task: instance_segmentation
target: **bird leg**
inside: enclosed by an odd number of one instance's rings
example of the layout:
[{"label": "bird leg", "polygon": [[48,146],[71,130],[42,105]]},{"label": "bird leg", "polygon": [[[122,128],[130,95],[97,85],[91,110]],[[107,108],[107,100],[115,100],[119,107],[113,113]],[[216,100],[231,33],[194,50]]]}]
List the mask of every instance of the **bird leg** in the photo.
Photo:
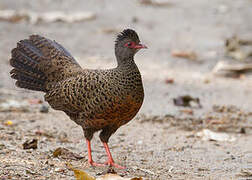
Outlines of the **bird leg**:
[{"label": "bird leg", "polygon": [[106,164],[105,165],[113,166],[120,169],[125,169],[126,167],[121,166],[117,164],[115,164],[110,151],[107,143],[105,142],[103,142],[104,147],[106,151],[108,157],[108,161],[104,163]]},{"label": "bird leg", "polygon": [[88,161],[91,166],[104,166],[104,164],[95,163],[92,158],[92,153],[90,140],[86,139],[87,146],[88,150]]}]

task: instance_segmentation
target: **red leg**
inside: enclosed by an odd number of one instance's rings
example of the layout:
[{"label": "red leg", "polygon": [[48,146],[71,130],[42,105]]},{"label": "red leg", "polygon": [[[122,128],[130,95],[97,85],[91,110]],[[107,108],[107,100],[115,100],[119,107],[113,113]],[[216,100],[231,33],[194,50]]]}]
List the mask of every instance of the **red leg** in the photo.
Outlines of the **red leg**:
[{"label": "red leg", "polygon": [[86,139],[87,146],[88,150],[88,161],[90,165],[95,166],[104,166],[104,164],[100,164],[96,163],[92,160],[92,153],[91,155],[92,151],[91,148],[91,144],[89,140]]},{"label": "red leg", "polygon": [[113,166],[120,169],[125,169],[126,167],[121,166],[117,164],[115,164],[110,151],[107,143],[103,142],[103,144],[105,148],[108,158],[108,161],[104,164],[111,166]]}]

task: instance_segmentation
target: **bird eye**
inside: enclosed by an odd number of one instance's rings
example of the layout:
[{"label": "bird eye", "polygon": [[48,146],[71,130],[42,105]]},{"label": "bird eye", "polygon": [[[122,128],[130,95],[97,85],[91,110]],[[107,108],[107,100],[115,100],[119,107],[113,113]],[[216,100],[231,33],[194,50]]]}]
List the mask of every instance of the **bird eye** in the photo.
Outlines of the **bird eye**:
[{"label": "bird eye", "polygon": [[133,44],[130,42],[128,42],[127,45],[129,47]]},{"label": "bird eye", "polygon": [[130,48],[134,48],[135,43],[133,42],[128,42],[124,44],[124,46]]}]

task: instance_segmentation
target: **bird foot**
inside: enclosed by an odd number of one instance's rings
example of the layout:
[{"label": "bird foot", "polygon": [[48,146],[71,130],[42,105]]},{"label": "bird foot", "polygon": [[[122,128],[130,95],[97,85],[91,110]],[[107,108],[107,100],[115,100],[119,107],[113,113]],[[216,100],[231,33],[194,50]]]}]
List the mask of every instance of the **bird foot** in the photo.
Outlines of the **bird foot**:
[{"label": "bird foot", "polygon": [[93,161],[89,161],[89,163],[91,166],[102,167],[107,166],[114,167],[120,169],[126,169],[126,167],[122,166],[121,166],[117,164],[112,161],[108,161],[103,164],[97,163]]},{"label": "bird foot", "polygon": [[117,164],[112,161],[108,161],[103,164],[105,165],[109,165],[110,167],[114,167],[120,169],[126,169],[126,167],[122,166],[121,166]]},{"label": "bird foot", "polygon": [[98,167],[105,166],[105,164],[103,164],[97,163],[93,161],[89,161],[89,164],[92,166],[97,166]]}]

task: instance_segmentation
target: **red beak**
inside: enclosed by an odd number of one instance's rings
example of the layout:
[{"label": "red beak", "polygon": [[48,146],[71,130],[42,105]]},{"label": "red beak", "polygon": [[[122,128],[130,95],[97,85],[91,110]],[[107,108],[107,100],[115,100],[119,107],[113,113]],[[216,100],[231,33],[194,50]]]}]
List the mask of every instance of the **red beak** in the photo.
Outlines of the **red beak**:
[{"label": "red beak", "polygon": [[141,49],[146,48],[148,47],[142,44],[138,44],[133,47],[136,49]]}]

